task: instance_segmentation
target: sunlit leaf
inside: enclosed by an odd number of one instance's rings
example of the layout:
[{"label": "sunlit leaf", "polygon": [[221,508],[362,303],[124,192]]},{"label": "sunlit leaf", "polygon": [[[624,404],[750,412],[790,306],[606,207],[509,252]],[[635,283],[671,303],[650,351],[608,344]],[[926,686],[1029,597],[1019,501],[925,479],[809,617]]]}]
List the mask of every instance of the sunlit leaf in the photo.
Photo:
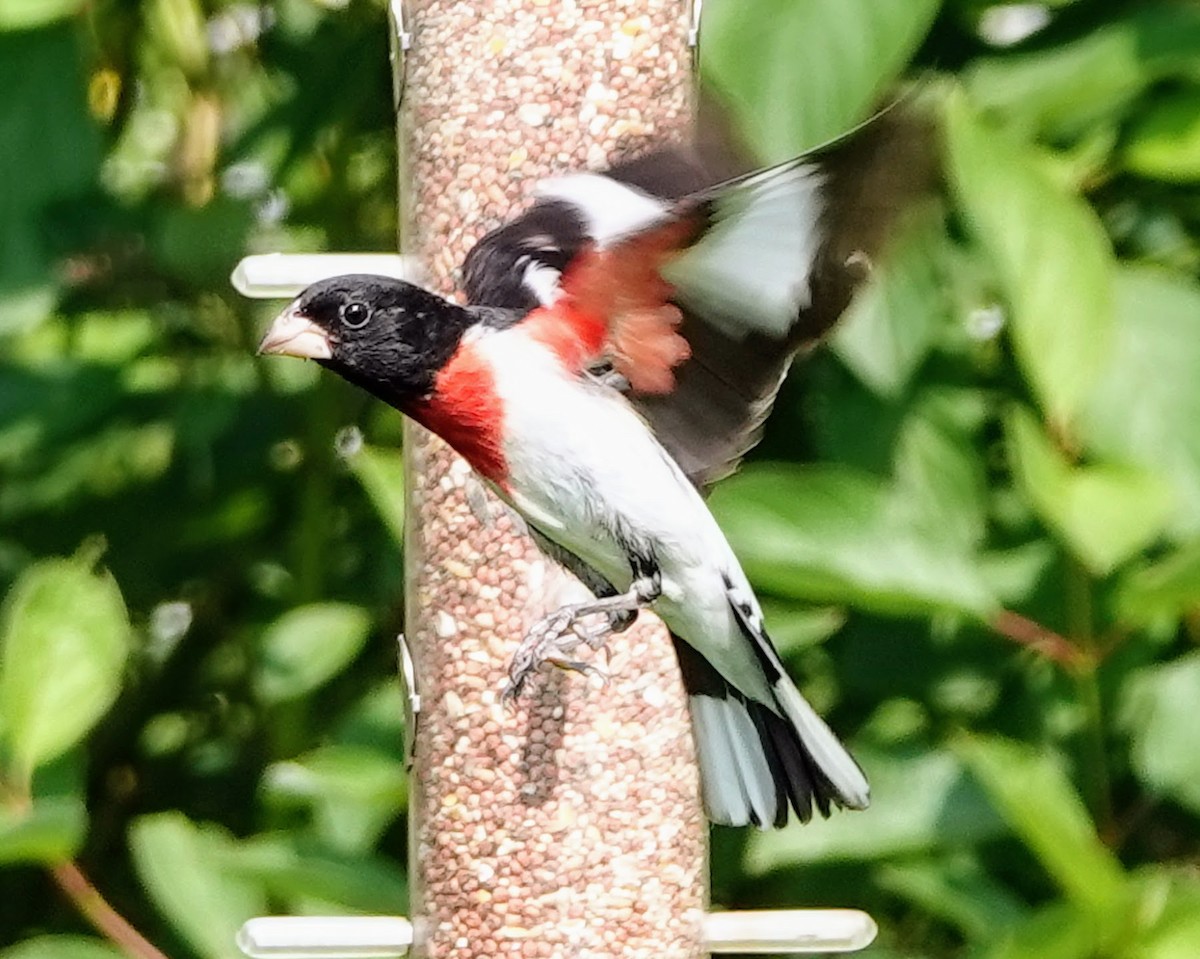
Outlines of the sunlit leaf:
[{"label": "sunlit leaf", "polygon": [[1002,113],[1010,120],[1056,138],[1076,136],[1097,123],[1121,114],[1141,91],[1162,78],[1195,72],[1195,51],[1200,43],[1200,12],[1188,3],[1145,3],[1130,8],[1130,14],[1077,37],[1032,52],[976,61],[966,70],[966,81],[973,101]]},{"label": "sunlit leaf", "polygon": [[352,912],[375,914],[394,913],[407,907],[408,889],[403,870],[397,865],[380,857],[359,855],[346,856],[285,834],[275,834],[242,841],[230,847],[225,858],[225,866],[232,874],[244,876],[262,884],[271,895],[297,902],[314,900]]},{"label": "sunlit leaf", "polygon": [[16,945],[0,951],[0,959],[127,959],[126,954],[98,938],[69,935],[43,935],[27,939]]},{"label": "sunlit leaf", "polygon": [[830,607],[814,608],[765,597],[762,601],[767,628],[776,647],[786,656],[798,650],[818,644],[837,632],[846,622],[845,610]]},{"label": "sunlit leaf", "polygon": [[266,901],[260,885],[255,881],[228,873],[224,864],[233,840],[220,828],[210,825],[197,826],[177,811],[142,817],[134,822],[130,831],[130,845],[135,866],[146,892],[179,934],[200,954],[211,959],[241,959],[242,954],[235,943],[236,934],[245,921],[266,912]]},{"label": "sunlit leaf", "polygon": [[1200,535],[1200,428],[1200,380],[1195,371],[1200,368],[1200,287],[1194,280],[1159,269],[1124,266],[1115,277],[1115,346],[1090,396],[1081,421],[1081,430],[1089,448],[1100,454],[1142,465],[1168,480],[1176,493],[1176,507],[1171,527],[1181,535]]},{"label": "sunlit leaf", "polygon": [[198,0],[148,0],[145,4],[147,18],[151,26],[153,38],[163,50],[177,65],[190,74],[195,74],[204,68],[209,52],[209,47],[205,33],[204,14]]},{"label": "sunlit leaf", "polygon": [[957,199],[973,232],[994,263],[1011,318],[1009,325],[1018,361],[1047,417],[1064,426],[1072,422],[1110,354],[1112,335],[1112,254],[1100,221],[1084,201],[1051,182],[1029,153],[975,117],[962,96],[951,97],[946,111],[948,166]]},{"label": "sunlit leaf", "polygon": [[12,588],[0,615],[0,725],[19,776],[26,776],[38,766],[62,754],[88,732],[111,705],[120,690],[124,667],[130,648],[130,627],[119,587],[108,574],[92,572],[90,556],[71,559],[47,560],[29,569]]},{"label": "sunlit leaf", "polygon": [[782,832],[755,832],[749,838],[745,864],[749,875],[760,876],[773,870],[819,862],[849,860],[883,860],[894,856],[980,842],[998,835],[1004,826],[990,809],[986,799],[954,756],[936,750],[919,754],[890,754],[858,748],[855,753],[871,781],[872,805],[867,811],[796,825]]},{"label": "sunlit leaf", "polygon": [[761,0],[755,3],[713,3],[704,7],[702,72],[729,100],[750,141],[765,161],[780,161],[836,136],[864,117],[922,40],[939,6],[936,0],[813,0],[802,3],[787,0]]},{"label": "sunlit leaf", "polygon": [[278,702],[298,697],[325,683],[342,670],[360,651],[370,632],[371,622],[369,614],[362,608],[342,603],[320,603],[296,608],[283,615],[264,631],[260,648],[260,662],[255,679],[256,691],[266,702]]},{"label": "sunlit leaf", "polygon": [[928,216],[901,234],[891,248],[886,264],[856,297],[832,335],[831,346],[861,380],[882,396],[895,397],[903,391],[934,342],[939,331],[948,321],[948,302],[943,292],[944,280],[940,273],[937,254],[945,245],[943,226],[936,217]]},{"label": "sunlit leaf", "polygon": [[1191,739],[1180,732],[1192,727],[1200,697],[1200,653],[1192,652],[1170,662],[1148,667],[1135,674],[1127,683],[1121,717],[1132,738],[1130,759],[1137,776],[1153,791],[1166,794],[1193,811],[1200,811],[1200,754]]},{"label": "sunlit leaf", "polygon": [[1056,553],[1054,546],[1048,539],[1041,538],[1010,549],[993,551],[982,554],[980,558],[981,574],[991,590],[1007,605],[1017,605],[1033,592],[1041,579],[1052,566]]},{"label": "sunlit leaf", "polygon": [[1152,105],[1134,126],[1124,149],[1123,156],[1126,166],[1133,172],[1149,177],[1170,181],[1187,181],[1200,180],[1200,91],[1185,90]]},{"label": "sunlit leaf", "polygon": [[273,764],[266,773],[263,784],[269,799],[280,804],[299,804],[311,807],[318,835],[333,849],[347,853],[361,852],[371,847],[385,827],[407,806],[407,773],[401,759],[369,747],[336,744],[322,747],[295,760]]},{"label": "sunlit leaf", "polygon": [[1044,434],[1032,414],[1023,407],[1014,407],[1006,420],[1006,433],[1014,474],[1025,493],[1047,524],[1060,534],[1080,560],[1099,576],[1107,573],[1160,536],[1175,500],[1169,487],[1155,475],[1132,466],[1107,463],[1072,467]]},{"label": "sunlit leaf", "polygon": [[985,533],[986,482],[984,465],[971,436],[949,429],[929,416],[914,414],[906,419],[898,435],[894,469],[896,484],[894,498],[931,527],[938,528],[965,553],[979,544]]},{"label": "sunlit leaf", "polygon": [[1122,620],[1130,624],[1147,625],[1163,618],[1176,618],[1200,608],[1200,539],[1158,561],[1132,570],[1121,579],[1115,601],[1117,611]]},{"label": "sunlit leaf", "polygon": [[1156,864],[1140,869],[1135,878],[1140,891],[1139,917],[1142,926],[1132,938],[1135,943],[1127,954],[1134,959],[1192,959],[1200,948],[1200,882],[1190,873]]},{"label": "sunlit leaf", "polygon": [[1073,902],[1094,915],[1105,915],[1125,904],[1127,892],[1125,877],[1118,861],[1100,840],[1083,803],[1053,755],[1025,744],[993,737],[974,736],[960,741],[958,752],[984,788],[1003,817]]},{"label": "sunlit leaf", "polygon": [[84,4],[85,0],[0,0],[0,31],[9,30],[23,30],[42,26],[75,14]]},{"label": "sunlit leaf", "polygon": [[827,467],[756,466],[716,489],[711,505],[753,580],[768,591],[816,603],[846,602],[886,613],[912,615],[950,609],[984,616],[993,603],[970,557],[943,531],[919,525],[896,504],[886,486],[873,477],[847,469]]}]

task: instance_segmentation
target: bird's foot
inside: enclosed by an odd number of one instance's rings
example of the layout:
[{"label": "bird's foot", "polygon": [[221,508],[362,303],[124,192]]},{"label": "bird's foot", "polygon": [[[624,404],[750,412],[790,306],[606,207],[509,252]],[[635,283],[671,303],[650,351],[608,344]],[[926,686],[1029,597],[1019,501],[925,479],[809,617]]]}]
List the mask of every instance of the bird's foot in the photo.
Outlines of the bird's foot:
[{"label": "bird's foot", "polygon": [[582,643],[592,650],[600,649],[614,630],[614,619],[620,624],[624,620],[615,613],[609,613],[604,622],[588,622],[603,611],[594,609],[594,604],[576,604],[563,607],[540,620],[531,627],[510,662],[508,683],[503,693],[503,701],[511,704],[520,694],[530,676],[546,663],[571,671],[607,680],[607,674],[596,666],[567,656]]},{"label": "bird's foot", "polygon": [[566,605],[535,623],[520,644],[510,664],[508,682],[502,695],[503,701],[510,706],[519,695],[531,675],[545,663],[607,680],[607,674],[594,665],[569,658],[569,654],[581,643],[593,650],[601,649],[610,635],[628,628],[636,618],[638,611],[652,603],[661,593],[661,581],[656,571],[635,581],[628,592],[584,603]]}]

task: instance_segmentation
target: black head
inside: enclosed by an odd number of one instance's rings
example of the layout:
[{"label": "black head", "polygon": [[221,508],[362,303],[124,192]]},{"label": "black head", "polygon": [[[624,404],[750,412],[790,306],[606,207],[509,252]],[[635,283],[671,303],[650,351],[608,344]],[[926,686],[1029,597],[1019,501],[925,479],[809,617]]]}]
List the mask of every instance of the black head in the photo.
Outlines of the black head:
[{"label": "black head", "polygon": [[586,226],[579,214],[569,203],[556,200],[542,200],[517,219],[485,235],[466,256],[463,268],[464,289],[470,304],[528,311],[542,304],[544,298],[538,294],[557,284],[558,278],[588,240]]},{"label": "black head", "polygon": [[473,319],[465,310],[415,285],[385,276],[357,274],[331,278],[311,285],[276,318],[259,346],[259,353],[273,353],[313,359],[395,406],[429,395],[438,371],[456,350],[463,332]]}]

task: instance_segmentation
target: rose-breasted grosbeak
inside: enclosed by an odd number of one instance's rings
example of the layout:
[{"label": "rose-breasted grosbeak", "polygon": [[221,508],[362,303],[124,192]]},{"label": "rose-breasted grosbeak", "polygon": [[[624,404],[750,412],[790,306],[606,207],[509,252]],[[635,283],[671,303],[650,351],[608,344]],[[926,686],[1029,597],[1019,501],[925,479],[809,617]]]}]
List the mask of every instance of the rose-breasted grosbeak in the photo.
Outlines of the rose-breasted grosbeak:
[{"label": "rose-breasted grosbeak", "polygon": [[761,609],[738,561],[703,501],[702,490],[731,471],[756,439],[792,358],[831,327],[878,255],[897,218],[929,177],[924,129],[892,111],[832,145],[776,167],[713,185],[702,164],[682,149],[663,149],[602,173],[580,173],[542,182],[530,210],[482,239],[464,264],[465,308],[411,284],[372,275],[343,276],[313,284],[278,316],[260,350],[312,358],[443,436],[524,520],[547,553],[577,574],[597,599],[553,612],[530,631],[511,665],[511,692],[545,660],[585,668],[562,657],[583,640],[592,645],[629,623],[641,607],[652,607],[671,630],[689,698],[707,811],[714,822],[783,826],[791,806],[802,821],[818,810],[867,807],[870,789],[861,769],[792,683],[764,628]]}]

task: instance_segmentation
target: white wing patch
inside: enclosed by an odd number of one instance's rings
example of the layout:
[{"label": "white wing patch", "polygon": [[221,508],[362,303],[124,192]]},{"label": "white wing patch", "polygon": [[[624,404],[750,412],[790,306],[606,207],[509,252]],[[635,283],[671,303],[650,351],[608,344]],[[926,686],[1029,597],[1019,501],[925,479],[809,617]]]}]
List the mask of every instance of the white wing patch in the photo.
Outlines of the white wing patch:
[{"label": "white wing patch", "polygon": [[811,303],[810,277],[813,260],[821,244],[819,222],[824,206],[820,190],[825,180],[813,164],[771,169],[745,181],[716,203],[715,224],[710,231],[663,270],[664,277],[676,287],[680,302],[739,340],[749,330],[755,330],[784,339],[800,311]]},{"label": "white wing patch", "polygon": [[586,231],[601,249],[668,219],[668,208],[663,202],[637,189],[600,174],[581,173],[547,179],[538,184],[536,194],[539,198],[562,200],[571,204],[587,219]]},{"label": "white wing patch", "polygon": [[522,278],[523,285],[535,295],[541,305],[546,306],[551,304],[557,296],[561,277],[560,271],[529,256],[522,256],[518,262],[524,262],[524,272]]}]

